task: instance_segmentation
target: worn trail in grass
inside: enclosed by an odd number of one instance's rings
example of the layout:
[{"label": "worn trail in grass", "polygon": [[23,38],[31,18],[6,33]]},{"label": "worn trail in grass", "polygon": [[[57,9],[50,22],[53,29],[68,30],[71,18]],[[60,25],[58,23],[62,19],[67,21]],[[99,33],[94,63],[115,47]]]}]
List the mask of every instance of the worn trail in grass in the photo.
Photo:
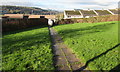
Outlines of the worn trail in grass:
[{"label": "worn trail in grass", "polygon": [[79,58],[81,58],[84,63],[87,63],[87,66],[89,66],[91,70],[111,70],[115,68],[116,66],[120,66],[118,64],[119,61],[120,63],[119,55],[118,57],[119,50],[118,52],[119,47],[117,46],[119,46],[118,41],[118,22],[112,21],[114,22],[109,22],[93,23],[78,23],[74,24],[64,25],[55,26],[54,29],[56,29],[63,39],[65,43],[66,44],[70,47]]},{"label": "worn trail in grass", "polygon": [[78,69],[84,65],[84,64],[80,62],[80,58],[79,60],[75,55],[75,53],[74,55],[71,49],[66,46],[68,45],[65,45],[63,41],[62,40],[62,39],[58,34],[53,28],[49,28],[52,41],[52,45],[54,56],[55,54],[54,59],[54,63],[57,70],[69,70],[73,71]]},{"label": "worn trail in grass", "polygon": [[2,50],[3,54],[2,52],[2,69],[5,70],[54,70],[53,62],[52,57],[53,59],[53,55],[50,47],[50,44],[51,46],[50,41],[48,29],[46,26],[45,28],[41,28],[25,31],[13,34],[4,35],[2,39],[3,41],[2,46],[3,44]]}]

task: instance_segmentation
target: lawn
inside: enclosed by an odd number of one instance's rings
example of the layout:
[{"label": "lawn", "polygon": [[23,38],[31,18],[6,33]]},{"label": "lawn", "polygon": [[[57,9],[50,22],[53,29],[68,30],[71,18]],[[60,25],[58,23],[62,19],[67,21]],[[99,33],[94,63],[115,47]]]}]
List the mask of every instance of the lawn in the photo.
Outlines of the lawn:
[{"label": "lawn", "polygon": [[31,29],[24,31],[12,34],[8,33],[10,34],[3,35],[2,41],[3,39],[2,48],[2,70],[54,70],[53,62],[52,57],[53,59],[53,56],[50,46],[51,45],[49,35],[48,29],[46,26],[45,28],[41,28]]},{"label": "lawn", "polygon": [[83,61],[81,62],[87,63],[86,66],[87,66],[92,70],[113,70],[118,64],[119,61],[120,63],[120,58],[118,56],[119,51],[118,50],[119,46],[118,48],[118,22],[116,21],[111,21],[113,22],[108,22],[92,23],[79,23],[63,25],[59,25],[54,27],[55,30],[58,31],[58,32],[63,39],[64,41],[73,51],[78,57],[79,58]]}]

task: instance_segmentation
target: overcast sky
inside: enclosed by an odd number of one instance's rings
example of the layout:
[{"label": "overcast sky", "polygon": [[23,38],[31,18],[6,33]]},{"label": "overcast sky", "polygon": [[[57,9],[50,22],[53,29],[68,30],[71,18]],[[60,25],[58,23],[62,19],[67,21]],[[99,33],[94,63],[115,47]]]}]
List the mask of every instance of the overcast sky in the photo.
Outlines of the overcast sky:
[{"label": "overcast sky", "polygon": [[65,10],[78,9],[89,9],[87,8],[94,9],[104,9],[102,8],[107,9],[109,9],[118,8],[118,4],[119,0],[0,0],[0,5],[9,5],[24,6],[33,7],[37,7],[45,9],[61,10]]}]

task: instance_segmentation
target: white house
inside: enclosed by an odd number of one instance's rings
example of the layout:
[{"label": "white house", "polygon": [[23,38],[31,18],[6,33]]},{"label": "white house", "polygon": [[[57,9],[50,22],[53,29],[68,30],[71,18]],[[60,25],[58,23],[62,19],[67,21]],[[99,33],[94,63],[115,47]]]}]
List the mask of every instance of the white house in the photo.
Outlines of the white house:
[{"label": "white house", "polygon": [[64,13],[64,19],[77,18],[86,18],[99,16],[108,15],[114,15],[119,13],[118,10],[119,9],[109,9],[103,10],[105,9],[99,10],[89,10],[91,9],[85,10],[78,9],[76,10],[65,10]]},{"label": "white house", "polygon": [[83,15],[79,12],[81,11],[71,10],[65,10],[64,13],[64,19],[77,18],[83,18]]},{"label": "white house", "polygon": [[118,9],[109,9],[107,10],[113,14],[113,15],[118,14]]},{"label": "white house", "polygon": [[83,15],[84,18],[94,17],[98,15],[93,11],[95,10],[80,10]]},{"label": "white house", "polygon": [[107,10],[95,10],[98,14],[99,16],[108,15],[113,15]]}]

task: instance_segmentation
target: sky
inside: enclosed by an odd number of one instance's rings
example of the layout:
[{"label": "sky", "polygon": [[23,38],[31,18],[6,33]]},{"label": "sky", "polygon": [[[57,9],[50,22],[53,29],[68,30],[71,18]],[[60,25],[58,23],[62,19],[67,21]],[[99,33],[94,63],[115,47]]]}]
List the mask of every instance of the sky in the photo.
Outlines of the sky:
[{"label": "sky", "polygon": [[81,9],[111,9],[118,8],[118,3],[120,0],[0,0],[0,5],[9,5],[22,6],[33,7],[37,7],[45,9],[59,10],[60,11],[66,10]]}]

